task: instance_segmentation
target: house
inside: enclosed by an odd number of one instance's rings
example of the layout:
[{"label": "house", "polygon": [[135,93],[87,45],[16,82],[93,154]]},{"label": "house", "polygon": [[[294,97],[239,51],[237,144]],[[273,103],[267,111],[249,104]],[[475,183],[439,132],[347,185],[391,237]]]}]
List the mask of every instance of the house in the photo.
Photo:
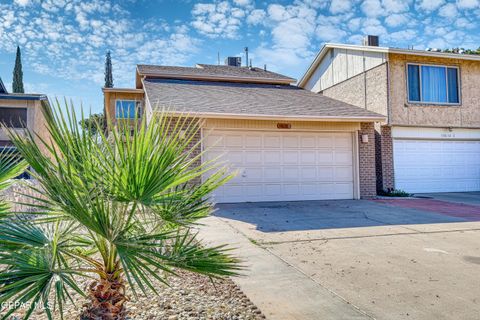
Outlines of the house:
[{"label": "house", "polygon": [[334,199],[353,199],[376,196],[375,167],[374,123],[384,121],[385,117],[374,112],[293,86],[295,79],[260,68],[229,65],[216,65],[198,64],[194,67],[138,65],[136,71],[136,89],[104,88],[106,115],[114,122],[120,118],[133,117],[135,108],[144,108],[146,122],[154,112],[168,110],[172,116],[193,115],[203,120],[201,148],[206,151],[204,159],[208,160],[224,154],[224,159],[230,162],[239,172],[238,176],[215,192],[214,199],[219,202],[280,201]]},{"label": "house", "polygon": [[[47,97],[42,94],[9,93],[1,79],[0,80],[0,122],[7,126],[21,131],[27,128],[39,135],[36,139],[40,138],[45,139],[49,135],[45,125],[45,120],[41,111],[41,105],[42,101],[47,101]],[[11,148],[12,144],[7,134],[4,130],[0,130],[0,148]]]},{"label": "house", "polygon": [[325,44],[305,74],[299,82],[299,86],[307,90],[387,116],[387,122],[383,124],[377,123],[375,127],[376,140],[377,188],[381,190],[401,189],[411,193],[480,191],[480,56],[454,53],[443,53],[436,49],[422,50],[391,48],[378,46],[378,38],[370,36],[365,45]]}]

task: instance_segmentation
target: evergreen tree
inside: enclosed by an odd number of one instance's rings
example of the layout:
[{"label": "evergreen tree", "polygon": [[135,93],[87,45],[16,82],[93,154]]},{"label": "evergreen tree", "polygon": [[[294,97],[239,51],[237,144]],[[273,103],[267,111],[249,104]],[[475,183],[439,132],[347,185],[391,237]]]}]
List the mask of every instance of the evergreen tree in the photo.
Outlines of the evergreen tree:
[{"label": "evergreen tree", "polygon": [[17,46],[15,65],[13,73],[13,78],[12,89],[13,93],[24,93],[23,76],[21,57],[21,54],[19,46]]},{"label": "evergreen tree", "polygon": [[109,50],[106,55],[105,70],[105,88],[113,88],[113,81],[112,68],[111,55]]}]

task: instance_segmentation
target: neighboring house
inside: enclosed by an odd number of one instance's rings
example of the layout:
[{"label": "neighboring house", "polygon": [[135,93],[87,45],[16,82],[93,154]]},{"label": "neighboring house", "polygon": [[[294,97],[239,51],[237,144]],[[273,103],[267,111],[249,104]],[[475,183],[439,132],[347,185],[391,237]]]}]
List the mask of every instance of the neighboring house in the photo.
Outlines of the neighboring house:
[{"label": "neighboring house", "polygon": [[238,176],[217,191],[214,196],[217,202],[276,201],[335,199],[352,199],[375,196],[374,122],[384,121],[385,117],[367,110],[292,86],[294,79],[258,68],[198,64],[194,67],[179,67],[138,65],[136,72],[136,89],[104,88],[106,112],[113,122],[117,118],[132,117],[137,107],[144,108],[147,121],[154,112],[166,110],[173,116],[189,114],[204,119],[201,134],[203,138],[202,148],[206,150],[204,161],[222,155],[239,171]]},{"label": "neighboring house", "polygon": [[[0,122],[9,127],[21,130],[27,128],[34,132],[44,139],[48,136],[48,132],[45,126],[45,121],[41,109],[41,105],[42,101],[47,101],[47,97],[42,94],[9,93],[7,91],[1,79],[0,80]],[[12,144],[7,134],[4,130],[0,130],[0,148],[11,147]]]},{"label": "neighboring house", "polygon": [[480,191],[480,56],[415,50],[362,45],[326,44],[315,59],[299,83],[300,87],[386,116],[388,120],[386,124],[376,124],[377,186],[379,190],[400,189],[413,193]]}]

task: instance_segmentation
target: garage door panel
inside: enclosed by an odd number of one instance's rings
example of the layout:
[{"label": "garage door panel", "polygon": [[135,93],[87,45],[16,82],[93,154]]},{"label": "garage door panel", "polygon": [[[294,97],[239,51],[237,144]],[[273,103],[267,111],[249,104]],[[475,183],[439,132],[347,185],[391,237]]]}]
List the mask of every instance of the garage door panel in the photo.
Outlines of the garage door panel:
[{"label": "garage door panel", "polygon": [[267,148],[280,148],[281,146],[281,138],[280,136],[266,135],[264,137],[264,147]]},{"label": "garage door panel", "polygon": [[258,148],[262,147],[262,137],[255,135],[245,135],[245,147],[250,148]]},{"label": "garage door panel", "polygon": [[286,182],[294,182],[299,181],[299,177],[300,173],[299,167],[295,167],[284,167],[283,170],[283,175],[282,180]]},{"label": "garage door panel", "polygon": [[264,156],[264,160],[265,164],[270,165],[277,165],[281,164],[282,156],[281,152],[280,151],[264,150],[263,152]]},{"label": "garage door panel", "polygon": [[348,133],[253,132],[225,131],[214,131],[216,139],[206,139],[206,149],[214,141],[218,141],[220,136],[221,146],[206,150],[206,160],[224,153],[224,159],[231,162],[233,167],[238,169],[239,173],[235,178],[215,192],[214,199],[218,202],[275,201],[338,199],[353,199],[353,178],[352,135]]},{"label": "garage door panel", "polygon": [[297,165],[299,162],[298,151],[284,151],[283,154],[283,162],[284,164]]},{"label": "garage door panel", "polygon": [[334,181],[335,172],[335,168],[333,167],[319,167],[318,170],[318,179],[321,181]]},{"label": "garage door panel", "polygon": [[480,190],[480,141],[431,140],[400,140],[398,139],[394,141],[394,157],[395,187],[412,193],[445,192],[459,192],[476,191]]},{"label": "garage door panel", "polygon": [[351,167],[335,167],[335,171],[334,180],[337,181],[343,181],[341,182],[347,181],[351,181],[352,179],[351,171]]},{"label": "garage door panel", "polygon": [[335,153],[334,160],[336,164],[349,165],[351,165],[353,160],[351,151],[336,151]]},{"label": "garage door panel", "polygon": [[334,156],[335,156],[332,151],[333,150],[319,150],[317,154],[318,162],[320,164],[334,164]]},{"label": "garage door panel", "polygon": [[263,161],[263,156],[261,151],[260,151],[249,150],[244,152],[244,156],[245,162],[244,160],[245,165],[251,165],[255,164],[258,165],[262,165]]}]

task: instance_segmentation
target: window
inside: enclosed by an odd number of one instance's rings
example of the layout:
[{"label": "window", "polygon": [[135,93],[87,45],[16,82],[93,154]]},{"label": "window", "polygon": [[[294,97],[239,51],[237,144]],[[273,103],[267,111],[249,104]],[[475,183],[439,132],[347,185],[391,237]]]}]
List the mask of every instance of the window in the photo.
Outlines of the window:
[{"label": "window", "polygon": [[26,128],[27,122],[27,109],[25,108],[16,108],[0,107],[0,122],[11,128]]},{"label": "window", "polygon": [[408,94],[408,101],[411,102],[441,104],[459,104],[459,70],[457,67],[435,66],[425,65],[407,64]]},{"label": "window", "polygon": [[116,100],[116,118],[119,119],[134,119],[135,117],[135,113],[137,113],[137,117],[141,117],[141,103],[140,101],[132,100]]}]

